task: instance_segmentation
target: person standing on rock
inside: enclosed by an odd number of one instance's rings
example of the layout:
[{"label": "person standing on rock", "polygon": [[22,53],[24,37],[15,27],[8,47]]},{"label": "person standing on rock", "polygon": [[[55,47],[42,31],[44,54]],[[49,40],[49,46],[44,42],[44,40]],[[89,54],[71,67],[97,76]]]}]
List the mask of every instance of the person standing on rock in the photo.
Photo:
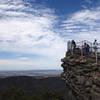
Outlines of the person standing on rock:
[{"label": "person standing on rock", "polygon": [[90,50],[90,48],[89,44],[86,44],[86,53],[88,54]]},{"label": "person standing on rock", "polygon": [[90,47],[88,43],[87,45],[86,41],[84,44],[84,48],[85,54],[88,54],[89,52]]},{"label": "person standing on rock", "polygon": [[75,49],[76,48],[76,44],[74,40],[72,40],[72,49]]},{"label": "person standing on rock", "polygon": [[72,40],[71,45],[71,52],[73,56],[73,51],[76,47],[76,44],[74,40]]},{"label": "person standing on rock", "polygon": [[98,45],[96,38],[93,44],[94,51],[96,54],[98,47],[97,48]]},{"label": "person standing on rock", "polygon": [[98,45],[96,38],[93,44],[94,45],[94,49],[97,49],[97,45]]},{"label": "person standing on rock", "polygon": [[97,52],[98,46],[97,48],[98,44],[96,38],[94,42],[95,43],[93,43],[95,55],[96,55],[96,64],[97,62],[97,58],[98,60],[97,56]]}]

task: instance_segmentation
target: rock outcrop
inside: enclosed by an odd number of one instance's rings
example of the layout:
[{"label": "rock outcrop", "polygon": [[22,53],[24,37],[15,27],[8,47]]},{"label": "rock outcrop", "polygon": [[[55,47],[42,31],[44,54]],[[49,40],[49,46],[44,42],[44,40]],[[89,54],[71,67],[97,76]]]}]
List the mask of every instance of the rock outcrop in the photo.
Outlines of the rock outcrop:
[{"label": "rock outcrop", "polygon": [[[98,63],[95,63],[95,54],[93,53],[87,54],[89,55],[83,55],[85,56],[81,57],[81,53],[80,49],[76,49],[72,52],[74,52],[72,56],[69,50],[66,54],[66,56],[62,59],[60,60],[63,62],[61,66],[63,67],[63,73],[61,74],[61,78],[65,81],[66,85],[70,87],[70,89],[72,92],[72,96],[75,96],[71,99],[74,100],[100,100],[100,63],[98,59]],[[98,58],[99,60],[99,57]]]}]

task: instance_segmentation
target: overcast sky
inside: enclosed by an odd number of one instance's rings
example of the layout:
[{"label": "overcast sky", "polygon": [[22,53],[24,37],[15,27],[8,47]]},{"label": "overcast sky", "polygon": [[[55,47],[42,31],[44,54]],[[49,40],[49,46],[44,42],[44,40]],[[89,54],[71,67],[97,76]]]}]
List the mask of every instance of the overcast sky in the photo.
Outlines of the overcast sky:
[{"label": "overcast sky", "polygon": [[0,70],[23,70],[44,69],[61,69],[61,63],[60,59],[64,57],[65,56],[66,48],[66,42],[73,39],[78,42],[78,41],[85,40],[94,41],[94,39],[98,39],[98,43],[100,40],[100,1],[98,0],[0,0]]}]

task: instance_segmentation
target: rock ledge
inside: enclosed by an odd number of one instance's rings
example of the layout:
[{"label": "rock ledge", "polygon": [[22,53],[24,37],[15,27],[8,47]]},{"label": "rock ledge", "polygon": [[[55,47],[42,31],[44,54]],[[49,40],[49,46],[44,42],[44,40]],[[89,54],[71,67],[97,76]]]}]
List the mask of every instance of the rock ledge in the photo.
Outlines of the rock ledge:
[{"label": "rock ledge", "polygon": [[68,85],[69,86],[71,91],[72,91],[72,95],[74,96],[74,99],[72,97],[72,100],[96,100],[100,100],[100,64],[99,60],[97,65],[95,62],[95,57],[91,54],[87,55],[83,57],[80,56],[80,53],[74,52],[73,56],[72,54],[71,56],[70,52],[67,52],[65,57],[62,59],[60,60],[63,62],[61,66],[63,67],[63,73],[61,74],[61,78],[65,81],[66,85]]}]

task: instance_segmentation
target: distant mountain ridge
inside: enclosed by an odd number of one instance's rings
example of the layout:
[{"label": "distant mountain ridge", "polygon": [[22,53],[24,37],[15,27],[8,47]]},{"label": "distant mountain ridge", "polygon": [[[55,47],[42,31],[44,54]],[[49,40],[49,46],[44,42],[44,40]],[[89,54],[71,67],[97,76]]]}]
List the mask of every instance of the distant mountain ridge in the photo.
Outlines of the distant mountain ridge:
[{"label": "distant mountain ridge", "polygon": [[43,78],[42,77],[44,78],[47,77],[51,77],[60,76],[60,75],[62,71],[60,70],[28,70],[24,71],[0,71],[0,78],[3,78],[15,76],[28,76],[39,77]]}]

